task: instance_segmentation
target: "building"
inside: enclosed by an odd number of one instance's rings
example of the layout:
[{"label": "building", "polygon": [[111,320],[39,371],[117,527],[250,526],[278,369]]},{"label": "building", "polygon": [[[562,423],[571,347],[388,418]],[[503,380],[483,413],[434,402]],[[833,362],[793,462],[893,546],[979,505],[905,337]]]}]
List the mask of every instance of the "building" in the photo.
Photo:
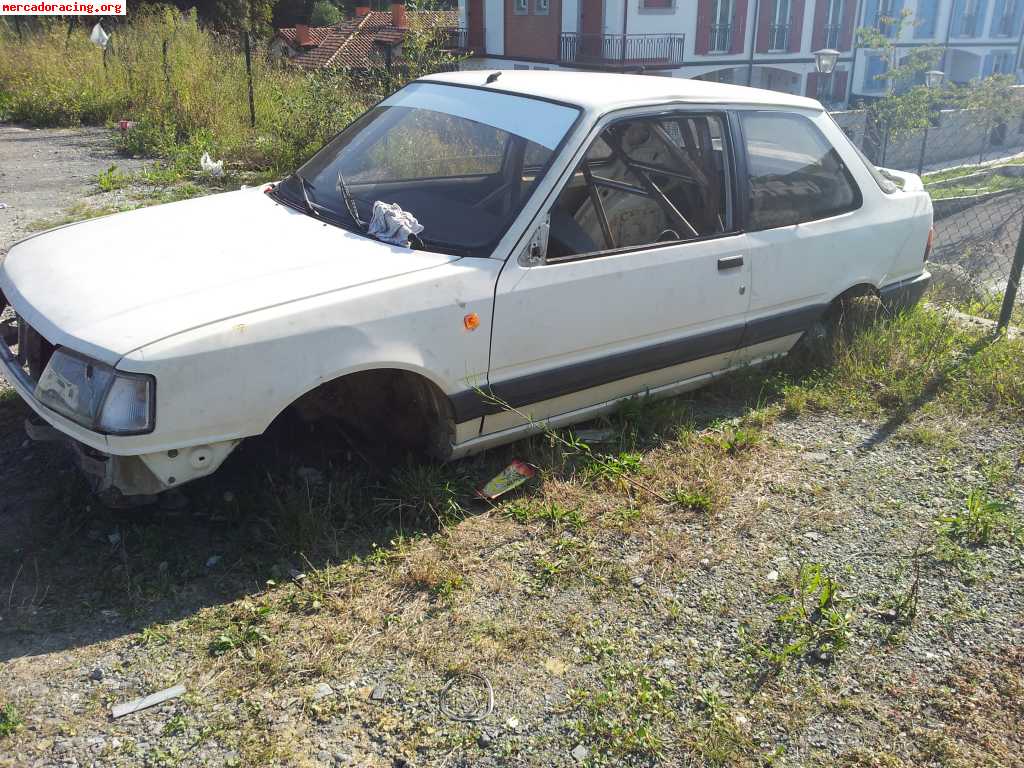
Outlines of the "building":
[{"label": "building", "polygon": [[454,50],[465,49],[465,35],[459,32],[457,11],[407,11],[403,3],[393,3],[390,11],[372,11],[366,6],[357,7],[355,16],[328,27],[314,27],[303,25],[276,30],[269,46],[272,56],[304,69],[333,68],[363,70],[400,61],[402,43],[410,28],[432,27],[442,30],[447,37],[446,46]]},{"label": "building", "polygon": [[[877,52],[854,48],[855,30],[863,25],[873,27],[892,37],[901,57],[914,46],[937,45],[945,48],[940,66],[955,83],[995,73],[1014,73],[1019,69],[1024,0],[459,0],[459,22],[467,31],[472,57],[463,68],[597,69],[705,79],[809,95],[832,105],[845,105],[851,97],[868,98],[885,95],[887,84],[876,76],[887,68]],[[834,75],[820,77],[815,70],[813,51],[831,47],[842,52]]]}]

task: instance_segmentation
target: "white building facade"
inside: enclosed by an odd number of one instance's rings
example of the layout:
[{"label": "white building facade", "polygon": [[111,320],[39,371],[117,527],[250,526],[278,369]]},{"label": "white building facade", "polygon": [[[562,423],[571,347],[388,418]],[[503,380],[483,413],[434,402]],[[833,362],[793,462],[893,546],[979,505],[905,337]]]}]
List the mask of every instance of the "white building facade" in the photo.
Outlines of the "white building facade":
[{"label": "white building facade", "polygon": [[[877,51],[854,48],[856,28],[875,27],[892,40],[899,57],[925,45],[942,48],[938,67],[958,84],[997,73],[1016,74],[1020,67],[1024,0],[459,0],[460,23],[466,28],[473,55],[464,68],[499,69],[589,69],[714,80],[812,96],[837,107],[854,100],[883,96],[892,85],[877,77],[889,68]],[[832,47],[841,53],[835,73],[829,77],[816,74],[813,51]]]}]

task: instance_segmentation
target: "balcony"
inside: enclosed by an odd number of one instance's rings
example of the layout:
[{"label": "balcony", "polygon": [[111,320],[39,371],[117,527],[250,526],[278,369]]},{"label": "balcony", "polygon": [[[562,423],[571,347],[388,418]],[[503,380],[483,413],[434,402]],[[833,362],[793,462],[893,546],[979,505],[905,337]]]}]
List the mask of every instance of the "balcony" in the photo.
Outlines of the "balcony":
[{"label": "balcony", "polygon": [[827,24],[824,28],[824,48],[839,50],[841,28],[841,24]]},{"label": "balcony", "polygon": [[452,27],[439,30],[439,36],[442,43],[442,47],[446,50],[457,51],[459,52],[466,51],[470,48],[468,29],[461,27]]},{"label": "balcony", "polygon": [[789,42],[790,24],[770,24],[769,31],[768,49],[772,52],[784,52],[789,50]]},{"label": "balcony", "polygon": [[732,24],[715,24],[711,26],[708,53],[727,53],[731,50],[732,44]]},{"label": "balcony", "polygon": [[628,66],[667,67],[680,65],[683,60],[684,34],[631,34],[561,33],[559,63],[598,67],[623,67]]}]

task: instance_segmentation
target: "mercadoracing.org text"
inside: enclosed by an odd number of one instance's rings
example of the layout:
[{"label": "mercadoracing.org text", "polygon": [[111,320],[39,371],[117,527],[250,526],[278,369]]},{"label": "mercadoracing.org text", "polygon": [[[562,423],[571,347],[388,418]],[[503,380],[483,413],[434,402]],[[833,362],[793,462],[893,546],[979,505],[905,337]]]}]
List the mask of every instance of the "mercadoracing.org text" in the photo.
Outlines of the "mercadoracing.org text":
[{"label": "mercadoracing.org text", "polygon": [[75,2],[4,2],[0,0],[0,15],[126,15],[126,2],[95,3]]}]

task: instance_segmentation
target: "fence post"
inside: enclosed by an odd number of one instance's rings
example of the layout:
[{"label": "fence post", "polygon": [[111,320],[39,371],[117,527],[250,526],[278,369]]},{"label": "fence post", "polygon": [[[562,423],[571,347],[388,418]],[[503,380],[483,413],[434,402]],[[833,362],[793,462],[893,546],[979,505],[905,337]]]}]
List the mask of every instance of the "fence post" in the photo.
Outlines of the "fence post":
[{"label": "fence post", "polygon": [[1014,259],[1009,274],[1000,315],[997,326],[997,330],[1005,330],[1009,325],[1019,287],[1022,270],[1024,266],[1024,220],[1022,220],[1021,230],[1017,242]]},{"label": "fence post", "polygon": [[923,133],[917,171],[918,176],[922,175],[926,153],[927,139],[928,141],[929,126],[926,125]]},{"label": "fence post", "polygon": [[250,124],[253,129],[256,125],[256,118],[254,100],[254,93],[251,60],[251,54],[250,33],[247,28],[244,33],[244,43],[245,61],[248,84],[248,99],[250,115]]}]

